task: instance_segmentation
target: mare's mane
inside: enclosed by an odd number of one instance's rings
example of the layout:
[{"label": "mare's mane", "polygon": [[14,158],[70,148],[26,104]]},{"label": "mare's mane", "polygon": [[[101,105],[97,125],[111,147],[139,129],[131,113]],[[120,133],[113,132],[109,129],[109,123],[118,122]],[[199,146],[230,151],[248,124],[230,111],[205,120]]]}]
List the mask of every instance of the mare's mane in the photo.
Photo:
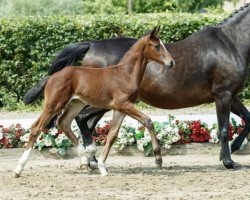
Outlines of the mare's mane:
[{"label": "mare's mane", "polygon": [[228,18],[223,18],[225,19],[221,22],[217,24],[219,25],[223,25],[228,22],[229,22],[229,20],[231,21],[232,19],[236,19],[243,14],[243,10],[245,13],[247,7],[248,8],[250,5],[250,3],[246,3],[243,7],[241,7],[233,12],[234,13],[230,14]]}]

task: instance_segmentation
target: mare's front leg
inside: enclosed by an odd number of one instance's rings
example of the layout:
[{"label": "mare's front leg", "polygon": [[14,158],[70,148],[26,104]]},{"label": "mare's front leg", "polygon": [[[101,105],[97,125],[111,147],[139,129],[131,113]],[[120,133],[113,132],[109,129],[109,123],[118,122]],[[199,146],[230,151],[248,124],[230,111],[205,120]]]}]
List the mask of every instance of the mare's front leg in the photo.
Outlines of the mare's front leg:
[{"label": "mare's front leg", "polygon": [[89,165],[91,169],[97,169],[98,167],[98,163],[96,159],[95,154],[97,150],[96,149],[95,143],[93,141],[92,137],[93,135],[92,134],[98,122],[108,110],[107,109],[97,108],[90,106],[85,106],[77,116],[75,119],[78,126],[80,130],[86,150],[88,159]]},{"label": "mare's front leg", "polygon": [[155,162],[157,167],[161,168],[162,166],[161,148],[157,140],[155,131],[154,130],[154,126],[152,120],[146,115],[140,111],[136,109],[132,103],[125,103],[127,104],[123,105],[121,110],[120,111],[141,122],[148,130],[149,131],[152,143],[153,149],[155,156]]},{"label": "mare's front leg", "polygon": [[241,145],[245,139],[248,135],[250,131],[250,113],[244,105],[236,98],[235,98],[232,100],[231,109],[232,112],[245,120],[245,125],[242,131],[237,137],[234,141],[231,146],[231,151],[232,153],[240,148]]},{"label": "mare's front leg", "polygon": [[98,162],[98,166],[100,171],[102,175],[103,176],[107,175],[107,171],[105,163],[106,160],[110,150],[117,137],[120,127],[126,115],[118,111],[114,110],[113,116],[110,127],[110,130],[107,137],[107,141],[99,158]]},{"label": "mare's front leg", "polygon": [[234,162],[231,158],[231,156],[229,144],[229,120],[231,105],[232,94],[228,91],[224,91],[226,92],[221,92],[216,94],[215,97],[215,101],[217,114],[218,122],[219,134],[221,141],[221,145],[220,160],[222,160],[225,167],[229,169],[235,169],[239,168],[240,165]]}]

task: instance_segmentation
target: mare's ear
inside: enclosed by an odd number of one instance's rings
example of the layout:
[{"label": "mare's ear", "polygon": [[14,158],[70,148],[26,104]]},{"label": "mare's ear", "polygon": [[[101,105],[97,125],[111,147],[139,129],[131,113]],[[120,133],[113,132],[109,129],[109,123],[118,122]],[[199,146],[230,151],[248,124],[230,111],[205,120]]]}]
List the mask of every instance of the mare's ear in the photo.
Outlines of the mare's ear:
[{"label": "mare's ear", "polygon": [[160,29],[159,25],[158,27],[157,25],[150,33],[150,38],[151,38],[159,33]]}]

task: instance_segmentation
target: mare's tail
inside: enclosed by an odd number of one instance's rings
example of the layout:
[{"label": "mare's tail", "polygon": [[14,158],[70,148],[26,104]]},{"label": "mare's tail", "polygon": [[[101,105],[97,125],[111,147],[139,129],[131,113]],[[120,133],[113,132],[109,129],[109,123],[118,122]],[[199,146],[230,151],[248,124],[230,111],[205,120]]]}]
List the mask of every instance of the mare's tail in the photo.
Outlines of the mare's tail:
[{"label": "mare's tail", "polygon": [[38,98],[42,93],[48,80],[50,76],[43,78],[36,84],[36,85],[26,92],[25,96],[24,96],[23,100],[26,105],[29,104],[30,104],[34,101],[38,99]]},{"label": "mare's tail", "polygon": [[92,44],[89,42],[81,42],[79,43],[74,43],[69,45],[60,52],[52,62],[52,63],[49,69],[49,75],[51,75],[56,72],[67,66],[72,66],[70,65],[76,64],[77,61],[83,58],[83,57],[87,52],[90,48]]},{"label": "mare's tail", "polygon": [[[70,44],[60,52],[58,54],[54,60],[53,60],[51,65],[49,69],[49,75],[51,75],[67,66],[71,66],[84,56],[90,48],[92,44],[89,42],[81,42],[79,43]],[[30,104],[37,99],[42,93],[49,77],[45,77],[37,83],[34,87],[27,91],[23,99],[24,103],[26,104]]]}]

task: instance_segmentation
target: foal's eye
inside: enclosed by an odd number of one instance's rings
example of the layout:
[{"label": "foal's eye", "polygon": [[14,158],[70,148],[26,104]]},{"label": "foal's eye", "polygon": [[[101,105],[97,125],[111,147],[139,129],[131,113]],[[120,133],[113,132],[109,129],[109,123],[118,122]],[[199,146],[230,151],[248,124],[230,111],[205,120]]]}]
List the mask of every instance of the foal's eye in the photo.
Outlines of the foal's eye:
[{"label": "foal's eye", "polygon": [[160,45],[159,44],[154,46],[159,53],[160,49]]}]

